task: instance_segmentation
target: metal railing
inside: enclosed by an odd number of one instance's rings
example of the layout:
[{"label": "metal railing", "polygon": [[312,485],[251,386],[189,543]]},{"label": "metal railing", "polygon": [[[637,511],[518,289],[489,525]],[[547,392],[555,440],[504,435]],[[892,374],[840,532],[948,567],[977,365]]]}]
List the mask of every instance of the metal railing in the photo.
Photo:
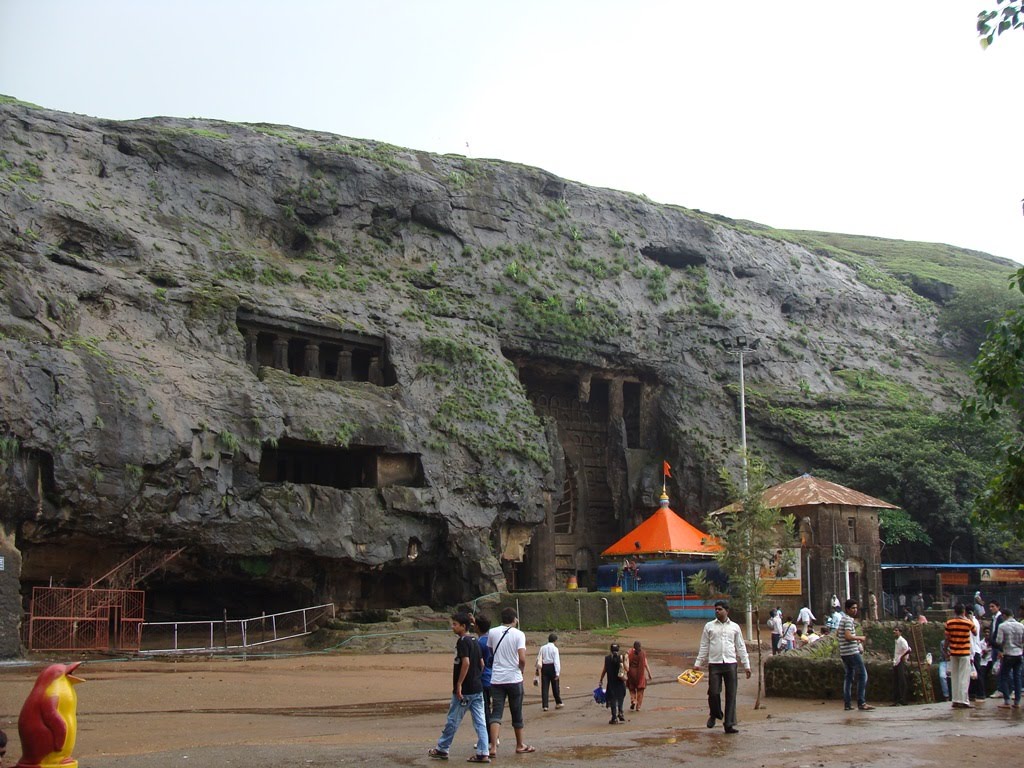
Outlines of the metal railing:
[{"label": "metal railing", "polygon": [[142,654],[191,653],[208,653],[246,649],[310,634],[323,619],[335,617],[335,605],[330,603],[300,609],[244,619],[228,619],[195,621],[149,622],[142,625]]}]

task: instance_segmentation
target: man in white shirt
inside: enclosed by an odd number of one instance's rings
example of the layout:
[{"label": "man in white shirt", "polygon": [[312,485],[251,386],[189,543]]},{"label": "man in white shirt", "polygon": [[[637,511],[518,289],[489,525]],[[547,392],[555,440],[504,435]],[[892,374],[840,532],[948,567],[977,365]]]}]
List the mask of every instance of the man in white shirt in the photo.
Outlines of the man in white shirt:
[{"label": "man in white shirt", "polygon": [[548,643],[540,648],[538,654],[536,662],[536,674],[540,679],[542,702],[542,708],[545,712],[549,710],[549,688],[553,692],[556,708],[562,708],[563,704],[560,694],[560,655],[556,644],[558,637],[553,633],[548,635]]},{"label": "man in white shirt", "polygon": [[812,622],[816,621],[816,618],[808,606],[804,606],[799,611],[797,619],[797,624],[801,625],[801,634],[806,634],[809,626]]},{"label": "man in white shirt", "polygon": [[965,617],[973,622],[976,633],[971,635],[971,656],[972,672],[976,673],[970,678],[969,689],[969,700],[973,702],[977,699],[983,700],[987,697],[985,681],[979,672],[982,668],[981,661],[983,651],[981,625],[976,615],[968,610]]},{"label": "man in white shirt", "polygon": [[782,623],[782,616],[781,611],[773,609],[770,617],[767,623],[770,629],[771,635],[772,651],[773,655],[779,654],[783,630]]},{"label": "man in white shirt", "polygon": [[[708,698],[710,714],[707,723],[707,728],[713,728],[718,720],[723,720],[724,729],[727,734],[737,734],[736,718],[737,664],[743,663],[747,680],[751,675],[750,663],[740,627],[729,619],[729,604],[722,599],[714,603],[716,618],[706,624],[701,636],[700,648],[693,668],[698,669],[708,665]],[[725,684],[725,711],[723,716],[721,697],[723,679]]]},{"label": "man in white shirt", "polygon": [[[997,631],[997,640],[1001,645],[1000,668],[1000,682],[999,689],[1003,697],[1003,703],[998,706],[1003,708],[1020,707],[1022,684],[1022,658],[1024,658],[1024,625],[1014,619],[1009,609]],[[1014,700],[1012,706],[1010,702],[1011,693]]]},{"label": "man in white shirt", "polygon": [[911,650],[908,642],[899,627],[895,627],[893,631],[895,638],[893,661],[893,684],[894,706],[902,706],[907,704],[908,679],[907,666],[907,659]]},{"label": "man in white shirt", "polygon": [[515,626],[518,620],[516,610],[507,606],[501,613],[502,625],[491,629],[488,635],[488,645],[493,655],[491,683],[492,707],[489,723],[490,757],[495,757],[501,722],[507,698],[517,745],[516,752],[520,754],[534,752],[534,747],[527,745],[523,740],[524,723],[522,713],[523,695],[523,671],[526,665],[525,634]]}]

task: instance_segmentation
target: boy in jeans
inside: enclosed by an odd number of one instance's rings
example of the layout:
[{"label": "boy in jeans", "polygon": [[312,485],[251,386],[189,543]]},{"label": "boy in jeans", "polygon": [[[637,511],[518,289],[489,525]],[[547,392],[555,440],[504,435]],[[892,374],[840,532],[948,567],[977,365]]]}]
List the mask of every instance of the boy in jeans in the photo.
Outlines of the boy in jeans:
[{"label": "boy in jeans", "polygon": [[484,715],[483,690],[481,680],[483,665],[479,642],[468,634],[473,620],[465,613],[457,613],[451,617],[451,628],[458,638],[455,649],[452,694],[447,720],[436,747],[427,751],[430,757],[446,760],[457,730],[467,710],[471,713],[477,736],[475,753],[470,762],[489,763],[487,726]]}]

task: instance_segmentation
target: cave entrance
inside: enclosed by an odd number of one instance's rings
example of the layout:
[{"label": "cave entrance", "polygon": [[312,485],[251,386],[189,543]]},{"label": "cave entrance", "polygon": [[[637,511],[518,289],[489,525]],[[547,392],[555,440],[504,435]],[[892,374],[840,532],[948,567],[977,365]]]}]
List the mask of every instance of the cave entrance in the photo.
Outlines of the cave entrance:
[{"label": "cave entrance", "polygon": [[388,453],[376,446],[353,446],[342,448],[286,438],[274,445],[264,444],[260,460],[259,479],[264,482],[322,485],[347,490],[357,488],[375,488],[391,486],[423,487],[425,481],[419,454]]},{"label": "cave entrance", "polygon": [[562,451],[560,494],[547,522],[537,528],[521,567],[515,570],[517,586],[526,589],[551,589],[563,587],[573,576],[581,586],[594,584],[599,554],[625,533],[626,513],[631,507],[627,455],[632,449],[647,449],[655,431],[650,414],[651,387],[635,374],[592,370],[565,370],[548,361],[524,358],[517,360],[520,379],[537,413],[557,426],[558,448]]},{"label": "cave entrance", "polygon": [[[607,380],[591,381],[588,398],[581,401],[577,378],[544,376],[541,372],[524,369],[521,378],[530,399],[538,413],[556,421],[565,469],[561,499],[553,514],[550,525],[553,535],[553,547],[544,552],[531,548],[530,557],[551,560],[546,568],[539,568],[540,562],[518,570],[520,588],[549,588],[566,583],[571,575],[588,582],[589,574],[580,572],[577,566],[577,550],[603,550],[605,541],[614,541],[618,528],[609,478],[608,454],[609,388]],[[546,585],[537,582],[543,580],[537,570],[551,572],[552,564],[554,584]]]}]

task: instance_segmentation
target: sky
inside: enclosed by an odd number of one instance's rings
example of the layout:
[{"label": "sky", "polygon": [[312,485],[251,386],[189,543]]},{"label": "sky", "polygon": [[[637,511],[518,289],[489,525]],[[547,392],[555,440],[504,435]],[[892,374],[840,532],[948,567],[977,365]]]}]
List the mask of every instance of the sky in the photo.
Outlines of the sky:
[{"label": "sky", "polygon": [[1011,31],[983,52],[974,25],[979,10],[996,7],[996,0],[860,0],[856,2],[789,1],[734,3],[690,0],[0,0],[0,93],[49,108],[113,119],[172,116],[283,124],[430,151],[519,162],[586,184],[642,193],[655,200],[784,228],[810,229],[947,243],[1024,261],[1024,156],[1020,143],[1024,31]]}]

